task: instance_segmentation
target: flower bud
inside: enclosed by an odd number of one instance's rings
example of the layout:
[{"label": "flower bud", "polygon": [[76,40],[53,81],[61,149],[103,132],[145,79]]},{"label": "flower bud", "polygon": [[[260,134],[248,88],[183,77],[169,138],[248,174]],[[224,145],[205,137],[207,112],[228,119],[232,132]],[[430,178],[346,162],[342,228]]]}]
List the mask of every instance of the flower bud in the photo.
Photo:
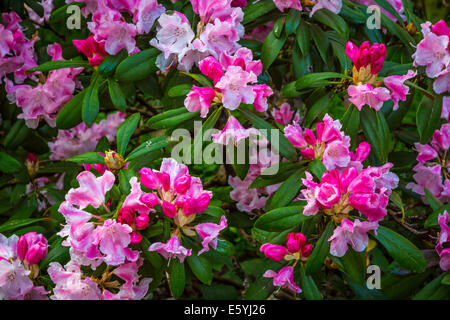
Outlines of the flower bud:
[{"label": "flower bud", "polygon": [[260,247],[260,251],[264,253],[266,257],[274,261],[279,261],[284,258],[288,251],[284,246],[266,243]]},{"label": "flower bud", "polygon": [[295,253],[301,250],[306,244],[306,236],[302,233],[289,233],[287,236],[287,247],[290,253]]},{"label": "flower bud", "polygon": [[142,195],[141,196],[139,200],[139,201],[143,203],[150,208],[152,208],[159,204],[160,203],[160,199],[158,197],[155,193],[147,193]]},{"label": "flower bud", "polygon": [[132,232],[130,236],[130,240],[131,244],[137,244],[141,242],[142,240],[142,235],[140,233],[136,232]]},{"label": "flower bud", "polygon": [[25,261],[26,261],[28,265],[33,265],[38,263],[45,258],[48,252],[48,245],[46,240],[45,243],[41,242],[39,242],[31,246],[28,250],[25,257]]},{"label": "flower bud", "polygon": [[30,232],[20,237],[17,243],[16,251],[17,257],[21,260],[25,260],[29,266],[37,263],[44,259],[48,252],[48,244],[46,238],[42,234],[38,234],[35,232]]},{"label": "flower bud", "polygon": [[36,175],[39,170],[39,161],[34,154],[30,153],[27,156],[25,163],[25,165],[26,167],[30,177],[32,178]]},{"label": "flower bud", "polygon": [[150,220],[149,216],[146,214],[142,214],[137,217],[136,216],[135,223],[137,228],[139,229],[143,229],[147,228]]},{"label": "flower bud", "polygon": [[24,260],[28,249],[28,245],[25,236],[21,236],[18,240],[16,248],[17,253],[16,251],[17,256],[20,260]]},{"label": "flower bud", "polygon": [[119,223],[123,224],[132,225],[134,221],[135,215],[135,213],[133,209],[128,207],[123,207],[125,208],[121,208],[118,213],[118,219]]},{"label": "flower bud", "polygon": [[310,129],[305,129],[304,133],[304,137],[307,143],[310,145],[314,146],[316,143],[316,138],[312,130]]},{"label": "flower bud", "polygon": [[142,168],[139,173],[140,173],[140,179],[142,184],[146,187],[153,190],[157,189],[160,184],[159,178],[158,177],[155,172],[151,171],[153,170],[149,168]]},{"label": "flower bud", "polygon": [[175,191],[179,194],[183,194],[186,193],[190,186],[191,182],[191,178],[189,174],[185,174],[176,178],[174,182],[174,187]]},{"label": "flower bud", "polygon": [[116,152],[109,150],[110,151],[106,151],[106,154],[104,158],[106,166],[111,170],[118,170],[124,167],[124,160],[122,156]]},{"label": "flower bud", "polygon": [[204,191],[196,200],[196,208],[197,213],[199,213],[205,211],[208,207],[211,199],[211,195],[209,193],[205,192]]},{"label": "flower bud", "polygon": [[162,172],[158,174],[159,179],[162,185],[164,191],[166,191],[166,192],[170,190],[170,185],[171,181],[170,180],[170,176],[169,174],[165,172]]},{"label": "flower bud", "polygon": [[312,244],[307,244],[309,245],[305,245],[301,250],[302,257],[308,257],[311,253],[313,248]]},{"label": "flower bud", "polygon": [[176,216],[177,210],[174,204],[171,203],[167,201],[163,201],[162,206],[163,211],[166,216],[170,218],[174,218]]},{"label": "flower bud", "polygon": [[305,159],[309,160],[313,160],[315,156],[315,152],[314,149],[310,148],[306,148],[308,149],[303,149],[301,150],[301,154]]}]

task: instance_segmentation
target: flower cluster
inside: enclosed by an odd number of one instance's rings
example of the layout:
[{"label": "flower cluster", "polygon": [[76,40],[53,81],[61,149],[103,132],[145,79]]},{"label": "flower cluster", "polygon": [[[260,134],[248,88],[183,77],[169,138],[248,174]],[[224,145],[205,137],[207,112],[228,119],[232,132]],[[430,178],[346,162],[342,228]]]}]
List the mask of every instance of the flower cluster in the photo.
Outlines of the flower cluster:
[{"label": "flower cluster", "polygon": [[[81,86],[78,82],[76,77],[84,68],[66,68],[51,71],[46,79],[41,76],[44,83],[38,83],[35,87],[27,84],[15,85],[7,78],[5,87],[10,102],[14,103],[21,108],[23,113],[17,117],[25,120],[27,126],[34,129],[38,127],[40,120],[45,120],[51,127],[55,127],[56,116],[58,112],[65,103],[71,99],[76,88]],[[62,47],[57,43],[48,46],[47,51],[48,55],[52,57],[52,61],[59,60],[64,60],[62,56]]]},{"label": "flower cluster", "polygon": [[384,62],[386,55],[386,49],[385,45],[376,43],[371,46],[369,41],[364,42],[359,48],[349,41],[346,47],[346,53],[350,59],[354,63],[353,72],[353,79],[354,85],[350,85],[348,89],[349,99],[360,111],[365,104],[378,111],[383,105],[384,101],[391,100],[394,102],[393,110],[397,110],[399,101],[406,101],[406,97],[409,92],[409,87],[403,84],[405,81],[415,77],[417,73],[409,69],[408,74],[401,76],[396,75],[386,77],[382,80],[377,80],[378,74],[384,66]]},{"label": "flower cluster", "polygon": [[212,55],[217,58],[223,53],[232,54],[241,46],[237,43],[240,38],[244,36],[244,28],[241,23],[243,16],[242,8],[232,6],[231,0],[214,0],[210,1],[200,0],[191,1],[194,12],[200,16],[200,20],[195,33],[185,15],[179,12],[175,11],[171,14],[164,13],[159,17],[156,37],[149,43],[163,52],[158,56],[156,64],[164,72],[171,68],[178,62],[178,69],[188,72],[194,64],[198,64],[200,60],[208,56]]},{"label": "flower cluster", "polygon": [[284,128],[284,133],[287,138],[296,148],[300,148],[303,158],[310,160],[316,159],[322,161],[327,170],[337,169],[340,173],[348,168],[352,167],[356,168],[359,173],[362,169],[362,163],[369,155],[371,147],[367,142],[361,142],[355,152],[350,151],[350,138],[341,130],[342,126],[339,120],[334,120],[327,114],[323,117],[323,122],[316,123],[316,134],[310,129],[303,130],[297,122]]},{"label": "flower cluster", "polygon": [[437,198],[445,202],[449,202],[450,198],[450,170],[448,156],[448,150],[450,146],[450,123],[445,123],[440,130],[435,131],[430,145],[425,145],[418,143],[413,144],[418,154],[416,159],[419,163],[412,169],[416,172],[413,176],[415,183],[411,182],[406,185],[406,188],[410,189],[416,193],[422,195],[425,201],[425,195],[424,188],[426,188]]},{"label": "flower cluster", "polygon": [[281,245],[265,243],[260,247],[260,251],[263,252],[266,257],[274,261],[279,261],[283,259],[289,261],[294,261],[293,266],[287,266],[282,268],[278,273],[272,270],[267,270],[263,276],[269,278],[273,278],[273,284],[280,287],[287,288],[297,293],[301,293],[301,289],[294,283],[293,276],[294,268],[298,261],[306,262],[308,257],[312,251],[312,244],[306,244],[307,240],[306,236],[302,233],[289,233],[287,236],[287,240],[286,247]]},{"label": "flower cluster", "polygon": [[307,0],[274,0],[275,5],[282,13],[285,9],[290,8],[295,9],[301,11],[302,9],[302,3],[308,7],[312,7],[310,14],[311,17],[317,10],[326,9],[336,14],[340,12],[342,7],[342,0],[317,0],[313,1]]},{"label": "flower cluster", "polygon": [[106,118],[98,123],[94,123],[89,129],[83,122],[71,129],[67,130],[59,130],[55,141],[48,143],[51,152],[50,159],[53,160],[60,160],[69,158],[81,153],[95,151],[96,145],[102,137],[106,137],[110,142],[114,141],[118,127],[125,119],[125,114],[120,112],[110,113]]},{"label": "flower cluster", "polygon": [[193,86],[193,88],[188,94],[185,100],[185,105],[188,110],[192,112],[200,109],[202,118],[206,116],[213,101],[224,104],[222,105],[229,110],[234,110],[238,108],[241,103],[249,104],[253,104],[256,110],[260,112],[266,111],[268,107],[267,102],[267,97],[273,94],[271,88],[264,84],[256,84],[258,75],[262,73],[262,65],[260,60],[254,61],[252,51],[246,48],[241,48],[233,55],[222,53],[219,60],[212,56],[203,59],[199,64],[200,71],[214,81],[214,88]]},{"label": "flower cluster", "polygon": [[414,60],[414,66],[419,67],[425,67],[426,75],[430,78],[436,78],[433,84],[433,88],[436,93],[441,94],[446,92],[450,92],[450,29],[446,22],[442,20],[433,25],[429,21],[421,24],[423,39],[418,44],[415,52],[412,57]]},{"label": "flower cluster", "polygon": [[37,264],[47,256],[48,248],[48,244],[46,239],[42,234],[38,234],[34,232],[30,232],[20,237],[13,235],[8,238],[0,233],[0,299],[17,300],[46,300],[48,292],[41,286],[35,286],[34,282],[39,274],[39,268]]}]

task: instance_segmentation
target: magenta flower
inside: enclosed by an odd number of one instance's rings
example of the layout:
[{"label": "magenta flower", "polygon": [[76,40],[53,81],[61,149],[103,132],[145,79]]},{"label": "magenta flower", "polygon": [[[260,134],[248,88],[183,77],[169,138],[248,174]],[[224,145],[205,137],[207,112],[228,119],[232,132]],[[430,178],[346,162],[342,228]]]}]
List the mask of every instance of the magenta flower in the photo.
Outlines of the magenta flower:
[{"label": "magenta flower", "polygon": [[203,248],[198,252],[198,256],[204,252],[209,251],[209,245],[214,249],[218,248],[217,247],[217,242],[218,242],[217,238],[220,232],[227,227],[227,221],[225,217],[226,216],[222,216],[220,220],[219,224],[209,223],[203,223],[196,225],[195,229],[197,233],[202,240],[202,244]]},{"label": "magenta flower", "polygon": [[103,42],[101,43],[96,42],[93,35],[90,35],[87,39],[83,40],[72,40],[73,43],[77,50],[82,53],[88,57],[89,64],[93,66],[98,66],[108,54],[105,50]]},{"label": "magenta flower", "polygon": [[299,293],[303,291],[294,283],[294,276],[293,267],[291,266],[286,266],[281,269],[278,273],[272,270],[267,270],[263,275],[263,277],[269,278],[273,278],[273,284],[274,286],[278,286],[283,288],[287,288],[291,290],[296,293]]},{"label": "magenta flower", "polygon": [[47,240],[42,234],[38,234],[35,232],[30,232],[20,237],[17,243],[17,257],[21,260],[25,260],[29,266],[38,263],[45,258],[48,252],[48,245]]},{"label": "magenta flower", "polygon": [[184,103],[188,111],[193,112],[200,110],[200,116],[204,119],[207,115],[212,102],[216,95],[216,93],[213,88],[207,87],[198,87],[193,84],[193,87],[186,97]]},{"label": "magenta flower", "polygon": [[192,249],[187,249],[182,246],[178,237],[174,236],[165,244],[160,242],[154,243],[149,247],[148,251],[156,251],[160,254],[166,259],[178,258],[182,264],[186,257],[191,255]]},{"label": "magenta flower", "polygon": [[435,149],[428,145],[423,145],[419,143],[415,143],[414,145],[416,150],[418,153],[418,155],[416,159],[419,163],[424,163],[430,160],[435,159],[438,155],[437,151]]},{"label": "magenta flower", "polygon": [[288,249],[285,247],[281,245],[272,244],[268,243],[265,243],[260,247],[260,251],[263,252],[266,257],[274,261],[279,261],[284,258],[287,253],[288,253]]},{"label": "magenta flower", "polygon": [[366,84],[354,85],[349,86],[348,91],[350,97],[349,99],[360,111],[365,104],[372,108],[376,110],[380,110],[384,102],[392,98],[391,97],[389,90],[383,87],[373,88],[371,84],[367,83]]},{"label": "magenta flower", "polygon": [[224,75],[223,68],[222,70],[222,65],[218,62],[216,58],[212,56],[211,56],[204,59],[199,62],[199,68],[202,73],[212,79],[214,83],[215,84],[220,81],[220,80]]},{"label": "magenta flower", "polygon": [[367,248],[369,240],[367,233],[368,231],[373,230],[376,235],[376,230],[378,227],[378,222],[361,222],[357,219],[353,222],[347,219],[343,219],[340,226],[335,229],[333,235],[327,240],[331,242],[330,249],[330,253],[335,256],[340,257],[344,256],[348,248],[349,243],[355,251],[359,252],[363,251]]}]

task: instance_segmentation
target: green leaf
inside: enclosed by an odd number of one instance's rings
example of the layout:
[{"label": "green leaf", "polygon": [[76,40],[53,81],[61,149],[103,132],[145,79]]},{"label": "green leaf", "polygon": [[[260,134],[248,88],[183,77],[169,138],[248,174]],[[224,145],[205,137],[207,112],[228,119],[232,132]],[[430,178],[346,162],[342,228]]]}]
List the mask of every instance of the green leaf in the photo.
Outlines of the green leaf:
[{"label": "green leaf", "polygon": [[211,283],[212,279],[212,267],[208,259],[203,256],[198,256],[194,254],[192,254],[186,258],[189,265],[194,274],[201,282],[209,285]]},{"label": "green leaf", "polygon": [[77,155],[66,160],[67,161],[76,162],[74,163],[88,164],[86,163],[93,164],[105,164],[105,161],[103,156],[96,152],[87,152],[79,155]]},{"label": "green leaf", "polygon": [[125,59],[128,55],[127,51],[124,49],[115,55],[109,55],[104,58],[102,62],[98,67],[98,70],[99,74],[105,77],[111,77],[114,73],[115,70],[119,63]]},{"label": "green leaf", "polygon": [[338,73],[332,72],[324,72],[320,73],[311,73],[303,76],[295,81],[295,88],[298,90],[302,90],[307,88],[316,87],[321,87],[328,84],[333,83],[327,79],[340,79],[345,78],[349,79],[350,77],[346,75]]},{"label": "green leaf", "polygon": [[439,208],[444,204],[439,200],[430,192],[428,188],[424,187],[424,192],[428,202],[429,202],[429,204],[433,210],[437,210]]},{"label": "green leaf", "polygon": [[305,168],[301,168],[293,173],[290,177],[285,180],[281,185],[269,198],[266,203],[267,210],[272,210],[276,208],[287,206],[298,194],[301,187],[302,187],[302,183],[301,179],[305,176]]},{"label": "green leaf", "polygon": [[287,39],[287,35],[285,31],[278,37],[275,36],[274,30],[272,30],[264,41],[262,46],[261,55],[261,59],[263,66],[264,70],[268,70],[270,66],[275,60],[279,54],[284,44]]},{"label": "green leaf", "polygon": [[69,68],[77,68],[79,67],[90,68],[90,66],[88,62],[83,60],[56,60],[52,61],[49,61],[42,64],[36,67],[28,69],[26,72],[29,73],[38,71],[43,72],[45,72],[58,69]]},{"label": "green leaf", "polygon": [[365,283],[366,271],[366,261],[365,252],[357,252],[350,248],[349,248],[346,253],[343,257],[339,258],[344,268],[344,272],[357,284],[361,286]]},{"label": "green leaf", "polygon": [[87,90],[85,89],[80,92],[65,104],[58,114],[56,121],[56,127],[59,129],[69,129],[74,127],[83,121],[81,116],[83,100]]},{"label": "green leaf", "polygon": [[124,155],[130,139],[136,129],[138,124],[139,124],[140,118],[140,113],[136,113],[129,117],[118,127],[117,132],[117,151],[120,155]]},{"label": "green leaf", "polygon": [[[450,288],[444,284],[450,284],[450,281],[447,280],[450,279],[448,272],[447,274],[444,273],[434,279],[430,282],[421,290],[413,297],[413,300],[434,300],[443,299],[448,300],[450,292]],[[438,297],[439,293],[444,293],[443,297]]]},{"label": "green leaf", "polygon": [[326,111],[329,105],[330,100],[330,94],[320,90],[321,96],[318,100],[314,100],[314,104],[310,107],[308,105],[308,111],[306,116],[305,125],[309,128],[313,122],[316,118],[320,117],[322,113]]},{"label": "green leaf", "polygon": [[190,84],[180,84],[169,89],[167,94],[168,94],[169,97],[174,97],[172,98],[184,96],[188,94],[192,89],[192,85]]},{"label": "green leaf", "polygon": [[235,252],[235,249],[233,244],[225,240],[219,239],[218,240],[216,252],[226,256],[233,256]]},{"label": "green leaf", "polygon": [[120,190],[122,193],[123,194],[129,194],[131,190],[130,179],[134,177],[135,177],[135,171],[134,171],[130,169],[121,169],[119,172],[119,184]]},{"label": "green leaf", "polygon": [[147,125],[149,127],[156,130],[163,129],[168,129],[176,126],[181,123],[194,118],[200,114],[200,111],[192,112],[187,111],[185,107],[181,107],[181,108],[170,110],[152,117],[148,120]]},{"label": "green leaf", "polygon": [[95,120],[98,114],[99,110],[99,99],[98,95],[100,83],[100,76],[97,74],[95,74],[92,79],[91,83],[87,89],[82,102],[82,113],[81,113],[83,121],[85,122],[88,127],[91,127]]},{"label": "green leaf", "polygon": [[430,214],[426,220],[424,225],[426,228],[435,227],[439,227],[438,219],[439,215],[443,214],[444,211],[446,211],[450,212],[450,204],[445,204],[432,212],[432,214]]},{"label": "green leaf", "polygon": [[321,236],[317,242],[311,254],[308,258],[306,265],[306,269],[305,270],[306,274],[312,274],[318,271],[321,267],[326,257],[329,252],[330,244],[328,240],[331,236],[335,227],[333,222],[329,221],[323,232]]},{"label": "green leaf", "polygon": [[31,133],[31,129],[30,128],[26,126],[25,121],[22,119],[17,119],[17,120],[14,124],[9,130],[3,141],[3,143],[7,149],[14,149],[16,148],[24,142],[30,134]]},{"label": "green leaf", "polygon": [[303,18],[301,18],[299,25],[296,32],[296,39],[300,49],[303,55],[305,56],[309,54],[310,44],[310,33],[308,24],[307,24]]},{"label": "green leaf", "polygon": [[207,77],[201,74],[194,74],[182,72],[180,74],[190,77],[196,81],[201,85],[205,87],[209,87],[214,88],[214,85],[212,81]]},{"label": "green leaf", "polygon": [[297,158],[297,154],[290,141],[280,132],[278,132],[278,136],[279,140],[277,141],[272,141],[272,130],[277,130],[272,126],[264,120],[260,118],[260,117],[249,111],[244,109],[240,109],[239,112],[249,120],[256,128],[260,129],[264,129],[266,130],[261,132],[263,133],[272,145],[272,147],[279,142],[279,151],[282,156],[292,160],[294,160]]},{"label": "green leaf", "polygon": [[394,16],[401,25],[405,24],[404,23],[404,22],[400,15],[397,11],[388,1],[384,0],[375,0],[375,2],[381,6],[384,9]]},{"label": "green leaf", "polygon": [[386,249],[391,256],[395,260],[402,266],[407,269],[414,272],[423,272],[426,267],[426,261],[423,255],[419,249],[412,243],[407,239],[401,235],[383,226],[379,226],[377,233],[375,237]]},{"label": "green leaf", "polygon": [[244,24],[246,24],[253,21],[257,18],[263,15],[276,8],[275,3],[271,0],[263,0],[258,2],[250,4],[243,10],[244,12],[244,18],[242,22]]},{"label": "green leaf", "polygon": [[438,96],[435,97],[434,101],[424,96],[417,110],[416,121],[420,139],[420,144],[427,144],[431,139],[435,130],[437,129],[439,125],[442,108],[442,97]]},{"label": "green leaf", "polygon": [[308,171],[310,172],[320,180],[322,177],[323,173],[324,173],[327,171],[321,160],[316,159],[309,162],[308,167]]},{"label": "green leaf", "polygon": [[206,135],[210,129],[212,129],[218,120],[222,112],[222,106],[221,106],[215,110],[202,125],[200,132],[197,132],[194,139],[193,144],[192,152],[194,153],[194,159],[196,158],[195,155],[201,155],[202,153],[202,142],[209,138],[211,138],[206,136]]},{"label": "green leaf", "polygon": [[410,51],[411,49],[411,45],[415,45],[415,40],[410,35],[407,31],[398,24],[389,19],[385,14],[381,13],[381,19],[382,25],[383,25],[394,35],[403,42],[406,48]]},{"label": "green leaf", "polygon": [[111,100],[114,106],[119,110],[123,112],[127,111],[126,110],[127,105],[125,97],[119,85],[115,80],[110,78],[109,80],[108,78],[108,88]]},{"label": "green leaf", "polygon": [[64,21],[70,16],[67,12],[67,8],[72,5],[76,5],[80,7],[81,8],[85,6],[86,5],[85,3],[77,2],[72,2],[74,3],[69,3],[56,9],[52,11],[50,16],[48,22],[51,25]]},{"label": "green leaf", "polygon": [[295,33],[295,32],[298,27],[300,23],[301,18],[300,11],[299,11],[295,9],[290,9],[289,13],[286,20],[286,31],[288,35]]},{"label": "green leaf", "polygon": [[284,30],[285,19],[283,18],[279,18],[275,23],[273,27],[273,31],[276,38],[280,38],[281,34]]},{"label": "green leaf", "polygon": [[390,141],[391,137],[389,128],[385,119],[381,111],[378,112],[371,108],[370,109],[367,105],[362,108],[360,115],[361,125],[364,133],[368,141],[371,145],[374,152],[380,162],[386,163],[388,155],[390,151]]},{"label": "green leaf", "polygon": [[169,279],[169,284],[172,294],[175,298],[179,298],[182,294],[184,290],[185,286],[185,271],[184,264],[180,263],[178,259],[172,259],[170,262],[168,270]]},{"label": "green leaf", "polygon": [[127,161],[132,160],[148,153],[165,148],[169,143],[168,137],[166,136],[158,136],[148,140],[129,153],[127,157]]},{"label": "green leaf", "polygon": [[157,71],[158,69],[155,64],[156,58],[161,52],[155,48],[150,48],[134,54],[128,57],[121,62],[117,67],[115,75],[117,80],[125,82],[133,82],[141,80],[147,78],[151,74]]},{"label": "green leaf", "polygon": [[358,109],[352,103],[347,109],[343,116],[341,121],[342,123],[342,128],[345,133],[349,136],[350,136],[352,142],[355,143],[358,133],[360,122],[360,113]]},{"label": "green leaf", "polygon": [[310,27],[311,31],[311,35],[322,59],[326,64],[327,62],[327,51],[330,45],[328,37],[327,37],[325,32],[318,26],[314,24],[311,24]]},{"label": "green leaf", "polygon": [[64,265],[69,259],[70,261],[69,247],[65,246],[62,246],[62,242],[63,240],[64,239],[60,238],[50,244],[49,249],[49,251],[46,257],[40,262],[39,266],[41,270],[46,270],[48,266],[51,262],[59,262],[59,263]]},{"label": "green leaf", "polygon": [[291,206],[289,207],[284,207],[275,209],[268,212],[264,214],[255,221],[255,227],[265,231],[282,231],[291,228],[296,225],[298,225],[307,218],[303,214],[303,206]]},{"label": "green leaf", "polygon": [[300,264],[300,277],[302,292],[304,296],[307,300],[322,300],[322,297],[320,292],[314,280],[310,275],[306,275],[305,270],[305,268],[301,262]]},{"label": "green leaf", "polygon": [[14,230],[18,228],[26,226],[40,221],[47,220],[47,218],[28,218],[24,219],[10,219],[0,226],[0,233],[5,233],[3,232]]},{"label": "green leaf", "polygon": [[316,11],[312,17],[315,20],[333,29],[343,36],[345,38],[343,39],[348,39],[349,35],[349,29],[346,22],[343,18],[336,14],[326,9],[321,9],[317,11]]},{"label": "green leaf", "polygon": [[0,152],[0,171],[6,173],[15,173],[20,171],[25,168],[23,164],[19,163],[16,159],[9,155],[3,152]]}]

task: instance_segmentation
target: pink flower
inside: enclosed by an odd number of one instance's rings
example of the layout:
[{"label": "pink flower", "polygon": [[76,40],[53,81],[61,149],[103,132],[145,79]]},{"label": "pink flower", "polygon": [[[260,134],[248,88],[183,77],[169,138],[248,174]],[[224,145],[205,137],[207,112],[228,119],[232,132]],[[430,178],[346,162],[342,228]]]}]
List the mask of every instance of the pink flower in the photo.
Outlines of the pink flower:
[{"label": "pink flower", "polygon": [[284,103],[280,106],[280,110],[274,108],[273,112],[272,110],[272,115],[277,122],[283,125],[287,125],[292,119],[294,112],[290,110],[290,106],[288,103]]},{"label": "pink flower", "polygon": [[87,39],[83,40],[72,40],[73,43],[77,50],[82,53],[88,57],[89,64],[93,66],[98,66],[108,54],[105,50],[103,42],[101,43],[96,42],[93,35],[90,35]]},{"label": "pink flower", "polygon": [[302,6],[301,5],[300,0],[274,0],[274,2],[276,6],[280,11],[284,12],[284,9],[289,8],[295,9],[300,11],[302,10]]},{"label": "pink flower", "polygon": [[83,171],[76,178],[80,185],[80,188],[70,189],[66,196],[66,201],[72,204],[79,206],[80,209],[85,209],[88,205],[92,205],[94,208],[98,208],[105,200],[105,196],[106,192],[110,190],[114,184],[115,179],[114,174],[109,171],[107,171],[101,176],[97,178],[94,174],[88,171]]},{"label": "pink flower", "polygon": [[13,260],[17,258],[17,243],[19,238],[17,235],[13,235],[8,238],[2,234],[0,232],[0,261],[3,260]]},{"label": "pink flower", "polygon": [[257,76],[261,74],[263,68],[261,60],[253,60],[253,54],[251,50],[247,48],[243,47],[237,50],[232,56],[224,52],[220,56],[220,64],[223,69],[228,69],[229,66],[239,66],[245,71],[249,73],[253,71],[253,74]]},{"label": "pink flower", "polygon": [[185,106],[188,111],[193,112],[200,110],[200,117],[205,118],[209,111],[212,102],[216,95],[216,93],[213,88],[207,87],[198,87],[193,84],[192,90],[188,93],[184,102]]},{"label": "pink flower", "polygon": [[8,54],[9,54],[10,50],[13,49],[13,43],[14,39],[13,34],[10,30],[6,29],[3,25],[0,25],[0,57],[2,58]]},{"label": "pink flower", "polygon": [[106,264],[111,265],[118,265],[122,264],[126,261],[135,261],[138,257],[138,251],[131,250],[128,246],[131,242],[130,237],[132,230],[130,226],[123,224],[117,223],[116,220],[108,219],[102,226],[98,226],[94,231],[94,239],[93,244],[99,247],[100,252],[104,254],[103,259]]},{"label": "pink flower", "polygon": [[16,260],[12,262],[5,260],[0,259],[0,297],[3,299],[13,300],[14,299],[19,299],[27,294],[31,290],[33,289],[33,283],[28,276],[30,271],[24,269],[20,261]]},{"label": "pink flower", "polygon": [[385,45],[376,43],[371,46],[369,41],[364,42],[359,48],[352,43],[353,42],[348,41],[346,47],[346,53],[350,59],[354,64],[356,71],[359,71],[363,66],[366,70],[370,65],[371,74],[378,74],[382,68],[384,64],[384,60],[387,53]]},{"label": "pink flower", "polygon": [[425,66],[427,76],[431,78],[436,78],[441,73],[443,69],[447,68],[450,63],[450,53],[448,49],[449,43],[449,36],[445,35],[436,35],[430,30],[431,24],[430,22],[421,23],[422,33],[424,38],[417,46],[416,52],[411,56],[414,60],[414,66]]},{"label": "pink flower", "polygon": [[446,150],[450,148],[450,123],[445,123],[447,124],[443,124],[440,130],[436,130],[433,135],[433,138],[431,143],[433,147],[434,147],[441,150]]},{"label": "pink flower", "polygon": [[115,55],[116,54],[124,48],[130,55],[136,48],[136,42],[134,38],[136,34],[136,26],[124,22],[118,21],[110,21],[99,25],[94,33],[96,41],[100,41],[104,40],[105,51],[111,55]]},{"label": "pink flower", "polygon": [[419,143],[415,143],[414,145],[416,150],[418,153],[418,155],[416,159],[419,163],[424,163],[437,157],[438,155],[437,151],[435,149],[428,145],[423,145]]},{"label": "pink flower", "polygon": [[443,118],[450,122],[450,97],[443,97],[443,102],[441,118]]},{"label": "pink flower", "polygon": [[403,84],[407,80],[415,77],[417,73],[411,70],[409,70],[407,74],[402,76],[392,76],[386,77],[383,81],[385,85],[391,92],[391,98],[394,103],[393,110],[398,110],[398,101],[406,101],[406,97],[409,92],[409,87]]},{"label": "pink flower", "polygon": [[259,134],[257,130],[253,128],[249,129],[245,129],[235,117],[230,116],[225,126],[221,132],[217,134],[212,134],[212,138],[213,142],[225,145],[228,144],[229,140],[233,140],[234,144],[237,145],[241,139],[246,139],[252,134],[258,135]]},{"label": "pink flower", "polygon": [[156,20],[160,15],[164,13],[165,9],[162,5],[158,4],[157,0],[140,0],[137,5],[137,9],[133,17],[133,21],[136,25],[136,29],[139,34],[148,33]]},{"label": "pink flower", "polygon": [[25,260],[29,266],[38,263],[45,258],[48,252],[48,245],[47,240],[42,234],[38,234],[35,232],[30,232],[20,237],[17,243],[17,257],[21,260]]},{"label": "pink flower", "polygon": [[302,290],[294,283],[294,274],[293,267],[291,266],[286,266],[281,269],[278,273],[272,270],[267,270],[263,275],[263,277],[270,278],[274,278],[273,281],[273,285],[285,288],[287,288],[299,294]]},{"label": "pink flower", "polygon": [[318,10],[322,9],[326,9],[334,13],[338,14],[340,11],[342,7],[342,0],[316,0],[316,3],[312,9],[310,16],[311,16]]},{"label": "pink flower", "polygon": [[437,78],[434,82],[433,85],[433,89],[436,93],[441,94],[445,93],[446,92],[450,92],[450,64],[447,68],[440,73],[439,74]]},{"label": "pink flower", "polygon": [[214,0],[210,1],[206,0],[191,0],[193,11],[201,17],[202,21],[207,22],[209,21],[212,15],[216,12],[224,9],[231,4],[229,0]]},{"label": "pink flower", "polygon": [[369,240],[368,238],[367,231],[374,230],[375,234],[378,227],[378,222],[361,222],[356,218],[354,223],[347,219],[343,219],[340,226],[336,228],[333,234],[327,241],[331,241],[330,249],[330,253],[335,256],[340,257],[344,256],[348,248],[349,243],[355,251],[359,252],[363,251],[367,248]]},{"label": "pink flower", "polygon": [[391,98],[390,94],[388,89],[381,87],[373,88],[371,84],[367,83],[366,84],[356,85],[358,86],[353,85],[349,86],[348,91],[350,97],[349,99],[360,111],[365,104],[378,111],[382,107],[383,103]]},{"label": "pink flower", "polygon": [[445,271],[450,270],[450,249],[443,246],[450,241],[450,229],[449,225],[450,217],[447,211],[444,211],[442,215],[439,215],[438,221],[441,229],[438,241],[436,246],[436,250],[440,257],[440,265],[441,269]]},{"label": "pink flower", "polygon": [[416,172],[413,176],[416,183],[409,182],[405,187],[421,195],[425,195],[424,190],[425,186],[435,197],[439,198],[443,190],[441,170],[441,165],[425,166],[419,163],[412,169]]},{"label": "pink flower", "polygon": [[284,246],[280,245],[265,243],[260,247],[260,251],[263,252],[266,257],[274,261],[279,261],[284,258],[284,257],[288,252],[288,251]]},{"label": "pink flower", "polygon": [[446,22],[443,20],[441,20],[432,26],[432,32],[438,36],[446,35],[447,36],[450,38],[450,29]]},{"label": "pink flower", "polygon": [[306,148],[308,144],[303,136],[303,132],[301,128],[298,123],[295,122],[293,125],[289,125],[284,128],[284,133],[287,139],[292,143],[294,147],[299,148]]},{"label": "pink flower", "polygon": [[193,65],[196,64],[198,65],[198,62],[207,57],[211,54],[206,46],[197,38],[180,52],[178,55],[178,69],[185,72],[189,72]]},{"label": "pink flower", "polygon": [[236,27],[235,23],[228,21],[222,21],[217,18],[212,23],[208,23],[201,34],[199,38],[203,42],[210,52],[212,52],[217,58],[222,53],[232,53],[237,50],[240,46],[237,42],[240,38],[239,32]]},{"label": "pink flower", "polygon": [[326,168],[329,170],[340,167],[343,168],[347,167],[351,159],[350,156],[349,146],[342,141],[336,140],[327,144],[323,156],[322,161]]},{"label": "pink flower", "polygon": [[198,256],[204,252],[209,251],[209,244],[213,249],[217,249],[217,242],[218,242],[217,238],[220,232],[227,227],[227,221],[225,217],[226,216],[222,216],[220,220],[219,224],[209,223],[203,223],[196,225],[195,229],[197,233],[202,240],[203,249],[198,252]]},{"label": "pink flower", "polygon": [[160,254],[166,259],[178,258],[182,264],[186,257],[191,255],[192,249],[187,249],[182,246],[178,237],[174,236],[165,244],[160,242],[154,243],[149,247],[148,251],[156,251]]},{"label": "pink flower", "polygon": [[143,195],[143,191],[141,189],[140,184],[137,180],[137,177],[132,177],[129,182],[131,186],[131,189],[130,193],[126,198],[123,203],[123,207],[125,208],[129,208],[141,214],[148,214],[150,210],[150,209],[147,204],[143,203],[141,200],[141,196]]},{"label": "pink flower", "polygon": [[212,56],[209,56],[199,62],[199,68],[202,73],[212,79],[214,83],[215,84],[220,81],[220,80],[224,75],[224,73],[222,69],[222,65],[218,62],[216,58]]},{"label": "pink flower", "polygon": [[287,236],[287,246],[288,250],[292,253],[301,252],[302,257],[307,257],[311,254],[312,250],[312,245],[310,244],[306,244],[307,239],[305,235],[302,233],[289,233]]},{"label": "pink flower", "polygon": [[256,110],[260,112],[263,112],[267,110],[268,106],[267,101],[267,97],[273,94],[273,92],[271,88],[265,84],[257,84],[252,86],[251,86],[255,94],[256,94],[255,99],[253,104]]}]

